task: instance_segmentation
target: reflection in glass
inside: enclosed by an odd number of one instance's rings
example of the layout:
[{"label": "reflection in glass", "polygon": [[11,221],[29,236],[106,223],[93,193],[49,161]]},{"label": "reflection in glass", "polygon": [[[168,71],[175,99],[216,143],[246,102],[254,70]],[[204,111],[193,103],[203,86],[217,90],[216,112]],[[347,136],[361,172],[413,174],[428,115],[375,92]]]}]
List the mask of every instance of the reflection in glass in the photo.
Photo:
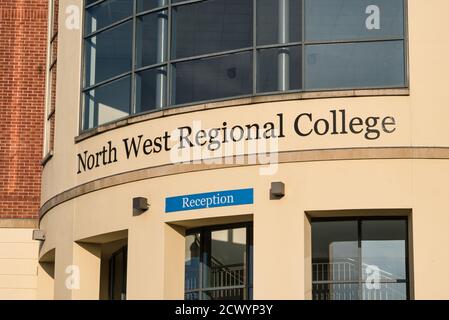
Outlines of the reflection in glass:
[{"label": "reflection in glass", "polygon": [[114,300],[121,300],[122,290],[123,292],[122,284],[124,281],[124,266],[123,261],[124,263],[123,251],[114,256],[113,260],[114,265],[113,270],[113,283],[115,284],[112,289],[112,296]]},{"label": "reflection in glass", "polygon": [[282,44],[301,41],[302,9],[302,0],[257,0],[257,45]]},{"label": "reflection in glass", "polygon": [[168,5],[169,0],[136,0],[137,2],[137,12],[142,12],[164,6]]},{"label": "reflection in glass", "polygon": [[161,11],[142,16],[137,18],[136,41],[136,66],[140,67],[165,62],[167,59],[168,24],[168,16],[167,11]]},{"label": "reflection in glass", "polygon": [[[244,286],[246,282],[246,228],[241,228],[237,229],[229,229],[211,232],[211,244],[204,276],[204,287],[211,288],[215,287],[238,286]],[[232,294],[232,292],[222,292],[218,295]]]},{"label": "reflection in glass", "polygon": [[237,54],[177,63],[173,67],[173,104],[182,104],[197,101],[201,101],[250,94],[252,91],[252,52],[245,52]]},{"label": "reflection in glass", "polygon": [[[406,279],[406,232],[406,221],[372,220],[374,221],[362,221],[362,263],[365,269],[370,266],[377,266],[381,281],[386,281],[400,279]],[[370,274],[369,270],[363,273],[363,279],[367,278]]]},{"label": "reflection in glass", "polygon": [[307,89],[355,88],[376,87],[397,87],[404,86],[405,79],[404,74],[405,74],[403,41],[389,41],[385,42],[375,42],[343,44],[310,45],[306,46],[306,82],[305,84]]},{"label": "reflection in glass", "polygon": [[244,294],[244,289],[242,288],[234,288],[232,289],[224,289],[216,290],[204,291],[202,295],[202,300],[244,300],[245,295]]},{"label": "reflection in glass", "polygon": [[127,248],[126,246],[112,254],[109,260],[109,300],[126,300],[127,274]]},{"label": "reflection in glass", "polygon": [[83,129],[86,130],[97,126],[129,115],[130,111],[131,85],[131,79],[129,76],[95,88],[89,91],[85,92],[84,117]]},{"label": "reflection in glass", "polygon": [[306,0],[305,10],[306,24],[306,39],[318,41],[350,40],[369,39],[391,37],[402,38],[404,33],[403,31],[404,15],[403,0]]},{"label": "reflection in glass", "polygon": [[86,34],[91,33],[131,16],[133,12],[133,0],[108,0],[92,7],[86,10],[86,20],[85,24],[86,28]]},{"label": "reflection in glass", "polygon": [[[187,291],[199,288],[200,282],[200,234],[196,233],[191,235],[186,236],[185,249],[185,290]],[[195,300],[195,296],[198,297],[198,293],[186,293],[186,299],[191,300]]]},{"label": "reflection in glass", "polygon": [[185,259],[185,298],[191,300],[234,300],[251,299],[250,288],[252,288],[251,266],[252,262],[252,250],[251,239],[249,245],[247,240],[252,234],[249,225],[245,227],[240,227],[214,230],[204,229],[200,232],[186,236]]},{"label": "reflection in glass", "polygon": [[364,219],[327,221],[323,220],[312,221],[312,276],[313,300],[352,300],[356,299],[375,300],[403,300],[408,298],[407,254],[407,223],[406,219]]},{"label": "reflection in glass", "polygon": [[136,80],[136,95],[137,93],[136,102],[137,112],[143,112],[161,108],[165,106],[166,96],[166,67],[162,68],[158,68],[146,70],[141,72],[137,73]]},{"label": "reflection in glass", "polygon": [[132,30],[132,22],[127,22],[116,27],[100,33],[85,40],[85,86],[90,86],[118,75],[131,71],[132,59],[132,37],[130,37]]},{"label": "reflection in glass", "polygon": [[358,280],[358,267],[359,263],[358,254],[358,232],[357,221],[321,221],[319,222],[312,222],[312,245],[313,259],[312,263],[313,269],[313,281],[337,281]]},{"label": "reflection in glass", "polygon": [[315,283],[313,286],[313,300],[358,300],[359,292],[359,287],[358,283],[329,283],[319,284]]},{"label": "reflection in glass", "polygon": [[362,300],[407,300],[407,283],[379,283],[378,288],[369,288],[365,285],[363,286],[362,295]]},{"label": "reflection in glass", "polygon": [[[286,47],[259,50],[257,60],[257,92],[269,92],[293,90],[298,90],[302,88],[301,79],[301,54],[301,47],[297,46],[290,47]],[[286,68],[279,56],[283,54],[287,55],[289,68]]]},{"label": "reflection in glass", "polygon": [[252,47],[252,0],[209,0],[187,5],[179,6],[173,8],[172,58],[180,58],[230,50],[248,47]]},{"label": "reflection in glass", "polygon": [[[83,93],[108,81],[131,75],[133,79],[131,91],[133,95],[132,114],[155,110],[159,108],[275,92],[352,89],[391,88],[405,87],[407,83],[404,30],[404,0],[209,0],[197,1],[171,0],[85,0]],[[91,115],[83,115],[83,120],[102,122]],[[54,47],[49,54],[54,59],[56,51]],[[92,109],[86,105],[85,110]]]}]

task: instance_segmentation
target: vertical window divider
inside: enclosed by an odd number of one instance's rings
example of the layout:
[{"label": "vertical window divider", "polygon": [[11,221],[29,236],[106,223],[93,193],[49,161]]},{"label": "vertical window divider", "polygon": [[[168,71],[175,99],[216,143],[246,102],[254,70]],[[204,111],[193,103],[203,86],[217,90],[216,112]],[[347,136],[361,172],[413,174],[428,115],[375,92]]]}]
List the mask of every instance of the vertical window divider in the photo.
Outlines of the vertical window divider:
[{"label": "vertical window divider", "polygon": [[199,275],[198,294],[198,300],[202,300],[203,280],[204,274],[203,269],[205,261],[205,253],[204,249],[205,245],[205,232],[202,230],[198,232],[200,236],[200,246],[199,250],[200,254],[199,255],[200,259],[199,268]]},{"label": "vertical window divider", "polygon": [[404,70],[405,68],[404,77],[404,83],[408,88],[410,85],[410,76],[409,71],[410,73],[409,64],[409,44],[408,23],[408,0],[403,0],[403,43],[404,65]]},{"label": "vertical window divider", "polygon": [[166,106],[164,107],[171,106],[172,104],[172,74],[171,76],[172,70],[172,66],[171,62],[172,54],[171,50],[172,40],[172,0],[166,0],[168,1],[167,6],[168,24],[167,28],[168,32],[167,39],[167,49],[166,47],[167,52],[166,59],[167,59],[166,64],[166,93],[165,91],[166,97]]},{"label": "vertical window divider", "polygon": [[245,284],[246,288],[245,293],[246,299],[251,300],[253,299],[252,294],[250,294],[252,291],[252,280],[253,276],[252,269],[250,266],[252,266],[252,262],[253,240],[253,229],[252,225],[249,223],[245,225],[246,229],[246,242],[247,246],[246,251],[246,282]]},{"label": "vertical window divider", "polygon": [[139,0],[134,0],[133,3],[133,15],[132,22],[133,20],[132,51],[132,55],[131,78],[131,86],[130,109],[129,111],[131,115],[137,113],[137,108],[136,103],[137,97],[136,84],[137,78],[135,73],[136,65],[136,58],[137,52],[136,48],[137,42],[137,35],[136,37],[137,29],[137,1]]},{"label": "vertical window divider", "polygon": [[301,38],[301,68],[300,72],[301,76],[301,87],[300,91],[305,91],[305,64],[306,66],[305,59],[305,30],[306,26],[305,17],[305,1],[307,0],[301,0],[301,30],[302,28],[301,33],[302,33]]},{"label": "vertical window divider", "polygon": [[253,0],[253,70],[252,74],[253,80],[253,94],[254,96],[257,92],[257,81],[258,83],[257,76],[257,70],[258,66],[257,61],[257,0]]},{"label": "vertical window divider", "polygon": [[360,218],[358,220],[357,218],[358,238],[358,272],[358,295],[359,295],[358,299],[361,300],[363,295],[362,288],[362,261],[362,222]]}]

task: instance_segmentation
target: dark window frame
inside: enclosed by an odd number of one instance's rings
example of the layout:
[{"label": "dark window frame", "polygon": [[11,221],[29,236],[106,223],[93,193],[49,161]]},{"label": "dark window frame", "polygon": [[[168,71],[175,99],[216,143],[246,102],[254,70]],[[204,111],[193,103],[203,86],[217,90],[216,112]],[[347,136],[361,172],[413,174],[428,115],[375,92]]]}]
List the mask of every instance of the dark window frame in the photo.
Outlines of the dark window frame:
[{"label": "dark window frame", "polygon": [[[108,263],[109,267],[109,277],[108,292],[108,296],[109,300],[114,300],[114,293],[116,285],[121,286],[123,292],[119,293],[125,295],[125,299],[126,301],[127,287],[127,265],[128,249],[128,245],[122,247],[113,253],[109,259]],[[115,279],[115,262],[117,258],[122,253],[122,263],[124,275],[122,279],[122,284],[116,284]]]},{"label": "dark window frame", "polygon": [[[202,300],[203,293],[208,292],[218,291],[222,289],[244,289],[244,300],[253,300],[253,222],[243,222],[245,223],[226,224],[207,226],[189,229],[186,231],[185,236],[188,236],[196,234],[200,234],[200,239],[199,284],[197,289],[187,290],[184,289],[184,295],[195,293],[198,294],[198,299]],[[209,249],[210,243],[206,244],[206,239],[210,240],[210,236],[212,232],[217,231],[231,229],[236,229],[239,228],[246,228],[246,273],[246,284],[242,286],[230,286],[218,288],[216,287],[203,287],[203,272],[207,250]],[[209,234],[209,237],[205,237],[204,234]]]},{"label": "dark window frame", "polygon": [[[396,89],[409,87],[409,71],[408,54],[409,50],[408,39],[408,0],[403,0],[403,37],[389,37],[358,39],[349,39],[333,41],[306,41],[305,36],[306,15],[305,10],[305,0],[301,0],[301,29],[302,36],[301,41],[263,45],[257,45],[257,0],[253,0],[253,10],[252,14],[253,24],[253,41],[252,46],[248,47],[176,59],[172,59],[171,49],[172,35],[172,10],[177,7],[206,1],[208,0],[188,0],[176,2],[172,0],[167,0],[165,5],[139,12],[137,6],[137,0],[133,0],[133,12],[132,16],[124,18],[94,32],[85,34],[85,21],[82,22],[82,59],[80,113],[79,118],[79,133],[92,131],[100,126],[115,122],[138,115],[203,103],[258,96],[303,92],[310,92],[335,91],[355,89]],[[366,43],[383,42],[387,41],[402,41],[403,45],[404,79],[403,85],[395,86],[374,86],[366,87],[317,89],[305,88],[306,80],[306,59],[305,50],[308,45]],[[244,52],[252,52],[252,93],[201,101],[196,101],[179,104],[172,104],[173,99],[172,84],[172,70],[177,62],[192,61],[200,59],[224,56]],[[86,39],[129,21],[133,22],[132,46],[132,65],[129,71],[90,86],[84,86],[85,72],[85,61],[84,52]],[[281,90],[269,92],[257,92],[258,51],[262,49],[284,48],[293,46],[299,46],[302,53],[300,64],[301,89]],[[131,98],[129,115],[111,121],[91,128],[84,128],[84,113],[85,109],[84,100],[84,93],[101,86],[131,74]],[[139,17],[167,10],[168,20],[167,60],[163,62],[140,67],[136,66],[137,55],[136,48],[137,21]],[[136,100],[137,74],[144,70],[166,68],[164,106],[141,112],[137,111]],[[87,5],[85,0],[84,11],[109,0],[98,0]]]},{"label": "dark window frame", "polygon": [[[405,279],[397,279],[393,281],[381,281],[380,283],[406,283],[406,300],[410,300],[410,265],[412,262],[410,259],[410,242],[409,217],[405,216],[349,216],[347,217],[331,217],[311,218],[309,223],[318,222],[329,222],[352,221],[357,222],[357,235],[358,257],[359,270],[358,275],[358,281],[347,281],[348,284],[358,284],[358,299],[360,300],[362,296],[361,292],[364,281],[361,270],[362,262],[362,254],[361,250],[362,240],[362,222],[367,221],[401,221],[405,222],[406,233],[405,242]],[[339,284],[343,282],[339,281],[313,281],[313,267],[310,276],[312,280],[312,298],[314,298],[313,285],[316,284]],[[313,262],[313,250],[312,252],[312,264]],[[311,243],[311,248],[313,248],[313,243]]]}]

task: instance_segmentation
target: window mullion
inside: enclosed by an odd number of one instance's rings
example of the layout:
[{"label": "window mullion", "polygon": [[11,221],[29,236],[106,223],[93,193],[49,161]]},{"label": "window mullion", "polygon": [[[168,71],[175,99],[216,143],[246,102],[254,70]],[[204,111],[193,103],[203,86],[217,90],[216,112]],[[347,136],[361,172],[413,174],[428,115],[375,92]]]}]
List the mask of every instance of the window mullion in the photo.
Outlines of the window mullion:
[{"label": "window mullion", "polygon": [[252,60],[253,70],[252,74],[253,80],[253,94],[254,96],[257,92],[257,67],[258,69],[257,62],[257,11],[257,1],[253,0],[253,62]]},{"label": "window mullion", "polygon": [[137,21],[136,17],[137,11],[137,0],[134,0],[133,5],[133,16],[132,20],[133,22],[132,49],[132,53],[131,80],[131,92],[130,111],[129,109],[130,114],[135,114],[136,112],[136,76],[135,72],[136,60],[136,44],[137,46],[136,39]]},{"label": "window mullion", "polygon": [[362,271],[363,273],[362,260],[362,220],[358,218],[357,222],[358,230],[358,257],[359,261],[358,265],[359,269],[358,279],[359,289],[358,287],[359,300],[362,300],[363,291],[362,282],[363,278]]},{"label": "window mullion", "polygon": [[306,20],[305,15],[305,1],[307,0],[301,0],[301,12],[301,29],[302,35],[301,44],[302,42],[301,49],[301,69],[303,70],[300,70],[301,74],[301,86],[300,90],[304,92],[305,84],[305,69],[306,71],[305,64],[305,58],[306,60],[305,53],[305,30],[306,26],[305,21]]}]

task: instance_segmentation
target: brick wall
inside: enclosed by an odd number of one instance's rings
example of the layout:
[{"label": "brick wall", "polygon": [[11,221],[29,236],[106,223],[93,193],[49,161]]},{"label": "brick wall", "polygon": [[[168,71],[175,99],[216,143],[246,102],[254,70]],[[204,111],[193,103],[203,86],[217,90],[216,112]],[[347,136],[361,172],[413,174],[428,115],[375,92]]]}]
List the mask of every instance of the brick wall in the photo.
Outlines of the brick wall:
[{"label": "brick wall", "polygon": [[11,218],[36,218],[39,206],[41,169],[40,162],[42,158],[43,140],[43,127],[45,96],[45,78],[47,31],[47,0],[0,0],[0,219]]}]

